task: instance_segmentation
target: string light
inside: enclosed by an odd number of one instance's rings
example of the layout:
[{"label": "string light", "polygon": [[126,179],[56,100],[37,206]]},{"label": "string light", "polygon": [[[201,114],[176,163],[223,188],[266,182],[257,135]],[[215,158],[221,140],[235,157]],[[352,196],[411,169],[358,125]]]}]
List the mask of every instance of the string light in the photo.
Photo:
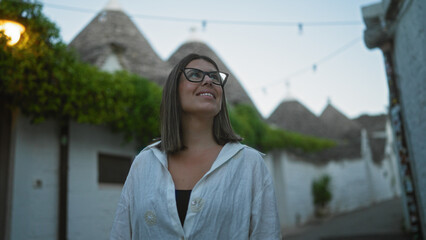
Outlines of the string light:
[{"label": "string light", "polygon": [[207,25],[207,21],[205,20],[203,20],[202,23],[202,30],[205,31]]}]

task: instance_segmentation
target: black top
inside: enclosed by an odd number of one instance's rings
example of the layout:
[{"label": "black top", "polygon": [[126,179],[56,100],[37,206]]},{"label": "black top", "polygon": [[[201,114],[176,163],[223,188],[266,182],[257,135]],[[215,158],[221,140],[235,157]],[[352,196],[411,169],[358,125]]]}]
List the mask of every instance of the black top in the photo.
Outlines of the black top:
[{"label": "black top", "polygon": [[190,197],[191,193],[192,190],[175,190],[176,201],[178,213],[182,226],[184,225],[184,221],[186,216],[187,211]]}]

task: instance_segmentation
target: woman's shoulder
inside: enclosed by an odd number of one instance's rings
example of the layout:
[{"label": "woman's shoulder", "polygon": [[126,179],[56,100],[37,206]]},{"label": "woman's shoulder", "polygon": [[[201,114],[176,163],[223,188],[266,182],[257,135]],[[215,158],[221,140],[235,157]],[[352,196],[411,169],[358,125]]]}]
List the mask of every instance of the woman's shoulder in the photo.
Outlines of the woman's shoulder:
[{"label": "woman's shoulder", "polygon": [[254,148],[243,144],[244,148],[244,149],[248,154],[262,157],[266,155],[265,154],[258,150]]},{"label": "woman's shoulder", "polygon": [[242,150],[244,154],[245,158],[258,160],[262,160],[263,162],[263,156],[264,158],[265,154],[254,148],[246,145],[245,144],[241,144],[242,146]]},{"label": "woman's shoulder", "polygon": [[136,156],[133,163],[134,164],[138,163],[136,162],[146,161],[151,159],[155,157],[161,157],[162,153],[163,154],[159,147],[158,148],[160,141],[159,141],[157,142],[156,142],[147,146],[140,151]]},{"label": "woman's shoulder", "polygon": [[235,163],[242,167],[238,169],[245,172],[243,174],[250,174],[254,178],[259,180],[264,179],[258,183],[266,184],[270,182],[271,178],[270,173],[266,165],[264,158],[265,154],[254,148],[240,143],[240,151],[234,156],[236,161]]},{"label": "woman's shoulder", "polygon": [[227,150],[232,152],[233,156],[234,159],[238,159],[247,163],[249,162],[256,163],[263,163],[264,159],[263,158],[264,154],[256,149],[241,143],[237,142],[235,143],[228,143]]}]

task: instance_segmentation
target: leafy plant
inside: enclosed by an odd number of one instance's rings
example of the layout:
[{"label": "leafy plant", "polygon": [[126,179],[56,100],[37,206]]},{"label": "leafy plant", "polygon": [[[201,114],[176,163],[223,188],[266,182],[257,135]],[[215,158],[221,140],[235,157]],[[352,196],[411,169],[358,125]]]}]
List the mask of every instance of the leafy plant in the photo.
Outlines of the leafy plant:
[{"label": "leafy plant", "polygon": [[269,151],[275,149],[299,149],[305,152],[314,152],[335,146],[335,142],[330,140],[317,138],[283,130],[278,128],[275,128],[266,123],[259,114],[252,106],[246,105],[238,105],[230,108],[230,117],[232,125],[237,133],[241,135],[244,139],[244,143],[264,151]]},{"label": "leafy plant", "polygon": [[312,190],[314,205],[317,207],[325,207],[330,202],[332,198],[332,194],[330,188],[331,177],[328,175],[324,175],[317,179],[312,182]]}]

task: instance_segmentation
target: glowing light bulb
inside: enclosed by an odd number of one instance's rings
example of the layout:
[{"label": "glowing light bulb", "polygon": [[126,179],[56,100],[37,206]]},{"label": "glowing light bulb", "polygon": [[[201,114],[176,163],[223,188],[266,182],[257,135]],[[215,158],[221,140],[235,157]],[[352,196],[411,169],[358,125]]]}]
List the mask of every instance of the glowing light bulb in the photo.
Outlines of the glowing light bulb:
[{"label": "glowing light bulb", "polygon": [[3,31],[3,34],[10,38],[8,42],[6,43],[10,46],[11,46],[15,45],[19,40],[21,35],[25,30],[25,27],[21,24],[13,21],[7,20],[0,20],[0,31]]}]

